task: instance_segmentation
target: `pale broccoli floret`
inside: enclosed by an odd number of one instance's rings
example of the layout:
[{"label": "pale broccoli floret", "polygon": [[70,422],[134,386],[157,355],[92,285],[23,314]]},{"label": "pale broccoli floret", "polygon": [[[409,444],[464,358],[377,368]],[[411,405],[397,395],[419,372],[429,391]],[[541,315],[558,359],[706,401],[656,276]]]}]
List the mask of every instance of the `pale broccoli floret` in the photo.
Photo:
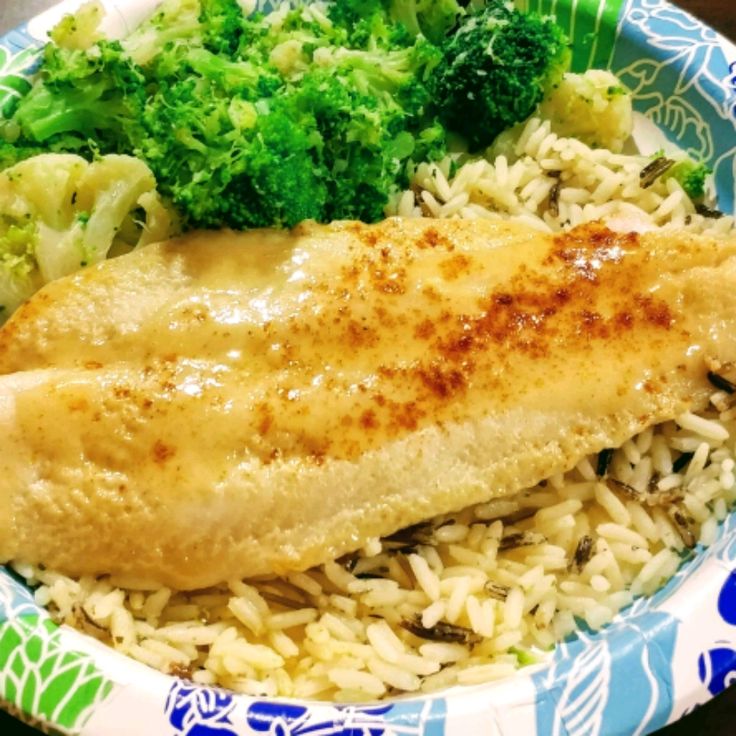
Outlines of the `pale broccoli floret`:
[{"label": "pale broccoli floret", "polygon": [[34,253],[38,235],[36,222],[30,217],[18,218],[4,215],[0,217],[0,323],[17,308],[17,306],[34,293],[43,284],[36,267]]},{"label": "pale broccoli floret", "polygon": [[170,237],[177,227],[156,192],[156,182],[150,170],[142,161],[129,156],[109,155],[90,163],[73,154],[44,154],[27,159],[0,173],[0,307],[0,320],[5,319],[24,300],[46,282],[105,259],[110,251],[120,253],[142,244]]},{"label": "pale broccoli floret", "polygon": [[582,74],[567,73],[540,105],[540,113],[543,118],[550,120],[553,132],[561,136],[575,138],[594,148],[608,149],[614,152],[620,152],[625,142],[631,135],[633,122],[631,94],[623,86],[616,76],[606,70],[590,70]]},{"label": "pale broccoli floret", "polygon": [[99,0],[93,0],[82,5],[75,13],[66,15],[62,19],[49,33],[51,40],[59,47],[71,50],[87,50],[103,37],[99,28],[104,16],[104,9]]},{"label": "pale broccoli floret", "polygon": [[157,7],[155,13],[142,23],[122,41],[123,48],[137,65],[147,65],[168,43],[179,44],[199,38],[201,34],[200,15],[202,11],[200,0],[165,0]]}]

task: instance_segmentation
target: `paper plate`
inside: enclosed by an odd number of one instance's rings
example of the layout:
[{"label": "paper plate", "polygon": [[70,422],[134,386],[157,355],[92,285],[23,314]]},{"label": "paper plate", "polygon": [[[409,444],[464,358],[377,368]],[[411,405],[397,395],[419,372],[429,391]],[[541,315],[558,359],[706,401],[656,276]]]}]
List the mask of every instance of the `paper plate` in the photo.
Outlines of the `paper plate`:
[{"label": "paper plate", "polygon": [[[201,686],[158,673],[69,628],[56,626],[20,581],[0,567],[0,699],[5,707],[24,719],[55,732],[88,736],[242,736],[268,733],[274,736],[379,736],[391,734],[438,736],[477,734],[549,736],[646,734],[675,720],[718,693],[736,678],[736,516],[733,512],[722,525],[717,543],[696,555],[654,598],[638,600],[600,633],[583,632],[558,647],[547,663],[523,670],[509,680],[473,687],[457,688],[432,696],[408,697],[374,705],[339,705],[253,698]],[[574,68],[609,66],[635,92],[636,107],[694,157],[708,161],[714,170],[721,209],[736,211],[736,47],[691,16],[661,0],[526,0],[527,9],[555,13],[575,41]],[[0,39],[0,112],[8,114],[17,99],[27,92],[38,49],[49,27],[80,0],[61,4]],[[144,16],[156,0],[108,0],[108,31],[121,35]]]}]

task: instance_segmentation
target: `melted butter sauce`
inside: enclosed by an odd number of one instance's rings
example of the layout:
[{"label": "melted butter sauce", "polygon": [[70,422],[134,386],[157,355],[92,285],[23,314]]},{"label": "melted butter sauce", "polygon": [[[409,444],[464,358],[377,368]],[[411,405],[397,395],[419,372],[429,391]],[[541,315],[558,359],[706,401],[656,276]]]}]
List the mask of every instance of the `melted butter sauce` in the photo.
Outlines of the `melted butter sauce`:
[{"label": "melted butter sauce", "polygon": [[[602,357],[616,344],[622,350],[635,331],[656,350],[675,322],[668,304],[650,295],[652,275],[641,256],[636,237],[619,238],[595,230],[589,240],[534,240],[514,253],[480,247],[463,247],[451,241],[431,243],[429,249],[414,241],[380,248],[364,241],[354,244],[336,279],[318,279],[319,254],[300,249],[290,258],[283,292],[261,294],[240,307],[228,300],[228,308],[211,308],[208,318],[234,329],[229,339],[248,346],[229,367],[241,375],[245,370],[260,389],[252,420],[261,457],[283,457],[285,452],[350,457],[430,423],[460,421],[544,391],[544,374],[580,352],[601,351]],[[638,378],[625,390],[643,390],[647,380]]]},{"label": "melted butter sauce", "polygon": [[[296,457],[349,459],[428,426],[471,420],[517,408],[583,411],[594,401],[600,412],[615,412],[624,396],[635,412],[637,395],[661,389],[675,370],[694,370],[708,344],[721,336],[690,321],[681,294],[668,282],[668,273],[714,257],[661,243],[644,246],[637,234],[615,234],[595,224],[555,238],[508,225],[485,226],[478,236],[450,224],[441,230],[391,221],[373,227],[351,224],[323,228],[306,226],[294,234],[261,233],[259,243],[243,242],[257,236],[195,234],[167,247],[181,260],[188,282],[131,336],[90,345],[82,358],[76,344],[58,339],[46,359],[53,364],[89,364],[110,370],[108,410],[120,413],[119,401],[135,408],[128,437],[132,443],[145,434],[158,464],[171,464],[188,451],[187,442],[212,443],[229,455],[251,453],[263,461]],[[180,425],[194,402],[199,402],[197,432],[190,435]],[[91,399],[87,409],[75,394],[76,411],[101,412]]]}]

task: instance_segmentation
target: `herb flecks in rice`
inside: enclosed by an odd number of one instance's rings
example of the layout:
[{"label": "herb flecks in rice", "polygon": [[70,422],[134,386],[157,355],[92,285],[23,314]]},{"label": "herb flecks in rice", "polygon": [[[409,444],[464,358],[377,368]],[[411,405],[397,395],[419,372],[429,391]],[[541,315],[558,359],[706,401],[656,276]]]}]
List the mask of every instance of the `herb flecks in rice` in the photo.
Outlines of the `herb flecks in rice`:
[{"label": "herb flecks in rice", "polygon": [[639,490],[628,484],[614,478],[608,478],[606,482],[609,488],[615,492],[619,493],[628,498],[636,501],[641,500],[643,494]]},{"label": "herb flecks in rice", "polygon": [[423,627],[420,615],[413,618],[402,620],[400,626],[419,638],[437,642],[454,643],[458,643],[471,646],[480,642],[482,638],[470,628],[440,622],[431,627]]},{"label": "herb flecks in rice", "polygon": [[605,448],[598,453],[596,467],[596,475],[602,478],[607,476],[610,465],[614,452],[614,448]]},{"label": "herb flecks in rice", "polygon": [[708,371],[707,377],[710,383],[715,387],[729,394],[734,394],[736,391],[736,384],[735,384],[727,378],[712,371]]},{"label": "herb flecks in rice", "polygon": [[703,233],[715,236],[734,233],[734,217],[714,210],[711,202],[693,202],[674,176],[662,176],[671,161],[663,157],[654,160],[639,154],[628,155],[590,147],[578,140],[553,133],[551,120],[535,117],[519,128],[502,152],[489,148],[485,157],[470,158],[465,154],[450,155],[437,164],[419,164],[406,191],[395,196],[386,208],[386,214],[408,217],[459,218],[499,218],[517,221],[546,232],[557,232],[600,219],[613,229],[673,228],[680,232]]},{"label": "herb flecks in rice", "polygon": [[642,189],[650,188],[656,181],[660,177],[675,165],[675,161],[662,156],[658,156],[642,169],[639,176]]},{"label": "herb flecks in rice", "polygon": [[709,207],[702,203],[698,203],[695,205],[695,209],[698,214],[705,218],[716,219],[720,219],[726,216],[724,213],[717,209]]},{"label": "herb flecks in rice", "polygon": [[581,573],[586,565],[592,557],[595,543],[592,537],[586,534],[581,537],[575,549],[573,556],[573,563],[578,572]]}]

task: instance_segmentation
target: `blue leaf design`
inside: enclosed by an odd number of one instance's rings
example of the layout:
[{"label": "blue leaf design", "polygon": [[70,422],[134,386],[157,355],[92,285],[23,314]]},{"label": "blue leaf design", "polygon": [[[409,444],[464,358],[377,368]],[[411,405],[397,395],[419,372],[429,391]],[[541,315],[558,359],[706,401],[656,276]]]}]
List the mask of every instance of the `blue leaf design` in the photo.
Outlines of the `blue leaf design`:
[{"label": "blue leaf design", "polygon": [[177,731],[177,736],[237,736],[236,732],[229,728],[232,724],[230,717],[235,707],[234,695],[215,689],[189,685],[177,680],[172,686],[166,700],[165,711],[170,723]]},{"label": "blue leaf design", "polygon": [[714,696],[722,692],[730,685],[736,682],[736,651],[727,647],[718,647],[710,650],[700,655],[698,662],[698,671],[700,679],[707,687],[710,693]]},{"label": "blue leaf design", "polygon": [[45,611],[36,605],[33,596],[26,586],[21,582],[7,569],[0,567],[0,622],[25,615],[44,615]]},{"label": "blue leaf design", "polygon": [[582,635],[559,647],[549,668],[532,676],[537,692],[536,720],[538,736],[595,736],[612,733],[644,733],[665,725],[673,705],[671,688],[672,676],[672,662],[678,621],[667,613],[646,611],[636,616],[632,616],[594,635]]},{"label": "blue leaf design", "polygon": [[726,580],[719,594],[718,601],[718,611],[721,616],[728,624],[736,626],[736,571],[732,571]]},{"label": "blue leaf design", "polygon": [[635,107],[656,122],[669,136],[692,156],[706,161],[713,167],[720,198],[720,208],[731,213],[736,207],[736,191],[731,163],[736,153],[736,84],[729,86],[728,79],[736,69],[736,60],[728,59],[717,35],[701,22],[663,0],[628,0],[621,16],[626,19],[625,43],[615,43],[610,66],[633,91]]},{"label": "blue leaf design", "polygon": [[275,734],[287,736],[298,733],[298,730],[292,730],[291,726],[303,723],[308,709],[302,706],[278,702],[258,701],[249,706],[247,717],[248,724],[254,731],[263,732],[270,732]]},{"label": "blue leaf design", "polygon": [[322,706],[310,708],[292,703],[265,701],[255,701],[248,706],[246,718],[249,727],[258,733],[267,733],[271,736],[387,736],[394,733],[403,736],[444,736],[446,708],[445,701],[440,698],[432,698],[369,706],[347,705]]}]

